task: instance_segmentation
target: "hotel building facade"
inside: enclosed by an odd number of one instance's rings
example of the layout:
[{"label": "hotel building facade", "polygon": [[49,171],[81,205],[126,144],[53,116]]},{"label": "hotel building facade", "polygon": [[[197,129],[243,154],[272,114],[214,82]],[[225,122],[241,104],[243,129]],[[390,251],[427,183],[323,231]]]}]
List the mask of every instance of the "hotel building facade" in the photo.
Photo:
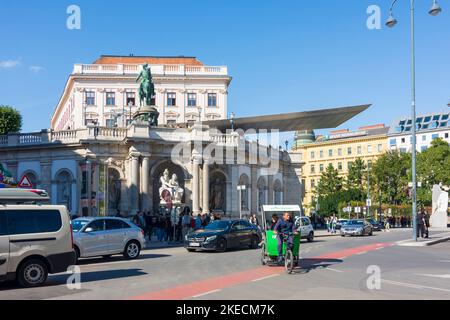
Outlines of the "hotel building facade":
[{"label": "hotel building facade", "polygon": [[357,131],[343,130],[331,131],[328,136],[320,136],[316,137],[314,131],[302,131],[296,133],[292,153],[296,154],[301,164],[301,184],[303,189],[301,195],[306,213],[310,213],[316,196],[315,189],[320,179],[322,174],[331,163],[341,176],[347,176],[350,168],[357,158],[361,158],[367,165],[374,161],[387,150],[387,134],[389,129],[383,125],[375,125],[373,126],[360,127]]}]

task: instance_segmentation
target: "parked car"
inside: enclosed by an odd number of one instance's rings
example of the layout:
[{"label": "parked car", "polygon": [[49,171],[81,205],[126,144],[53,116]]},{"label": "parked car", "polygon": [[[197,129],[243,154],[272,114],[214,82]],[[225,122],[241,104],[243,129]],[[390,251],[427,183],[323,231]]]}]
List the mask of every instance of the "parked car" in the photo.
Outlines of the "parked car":
[{"label": "parked car", "polygon": [[372,236],[373,234],[373,229],[372,225],[368,222],[363,220],[350,220],[341,228],[340,233],[341,231],[341,236],[344,237],[347,235],[353,236],[356,235],[362,236],[367,235]]},{"label": "parked car", "polygon": [[309,218],[307,217],[299,217],[296,221],[296,227],[298,232],[299,230],[301,237],[301,239],[305,239],[309,242],[313,242],[314,238],[314,230],[311,222]]},{"label": "parked car", "polygon": [[101,256],[107,258],[115,254],[123,254],[125,259],[135,259],[139,257],[141,250],[145,245],[144,231],[130,221],[122,218],[114,217],[84,217],[73,220],[72,224],[74,239],[74,248],[76,253],[77,259],[90,257]]},{"label": "parked car", "polygon": [[8,189],[0,189],[0,281],[16,280],[22,287],[36,287],[45,283],[49,274],[67,271],[68,267],[75,264],[75,254],[73,247],[71,227],[69,215],[65,206],[48,205],[42,204],[49,201],[48,194],[44,190]]},{"label": "parked car", "polygon": [[366,220],[372,225],[373,229],[373,231],[382,231],[384,227],[384,224],[381,222],[374,220],[376,219],[371,218]]},{"label": "parked car", "polygon": [[339,219],[336,225],[336,230],[340,230],[348,221],[347,219]]},{"label": "parked car", "polygon": [[246,220],[217,220],[212,222],[202,229],[186,235],[185,240],[185,248],[190,252],[198,250],[209,250],[223,252],[230,248],[248,247],[251,248],[256,249],[261,240],[261,233],[257,227]]}]

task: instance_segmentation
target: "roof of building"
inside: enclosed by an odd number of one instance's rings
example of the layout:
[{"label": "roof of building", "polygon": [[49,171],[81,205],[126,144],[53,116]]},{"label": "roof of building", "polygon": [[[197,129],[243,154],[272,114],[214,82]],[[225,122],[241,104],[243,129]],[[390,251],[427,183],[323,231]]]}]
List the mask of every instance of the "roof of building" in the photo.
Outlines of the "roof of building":
[{"label": "roof of building", "polygon": [[135,56],[131,55],[127,56],[113,55],[101,55],[93,64],[143,64],[145,63],[153,65],[170,64],[179,64],[193,66],[203,66],[204,64],[195,57],[175,56]]},{"label": "roof of building", "polygon": [[[303,130],[324,129],[337,127],[370,107],[370,104],[356,106],[342,107],[327,109],[322,109],[311,111],[289,113],[270,115],[236,118],[233,119],[235,129],[241,129],[245,131],[251,129],[260,130],[264,129],[269,130],[279,130],[279,132],[287,132]],[[203,122],[203,124],[216,128],[223,132],[231,128],[230,119],[222,119]]]},{"label": "roof of building", "polygon": [[[440,112],[430,113],[422,115],[416,116],[416,122],[417,126],[416,128],[417,132],[429,131],[446,129],[450,130],[450,115],[448,111],[444,112]],[[411,134],[412,130],[412,117],[404,117],[395,121],[391,127],[389,134]]]}]

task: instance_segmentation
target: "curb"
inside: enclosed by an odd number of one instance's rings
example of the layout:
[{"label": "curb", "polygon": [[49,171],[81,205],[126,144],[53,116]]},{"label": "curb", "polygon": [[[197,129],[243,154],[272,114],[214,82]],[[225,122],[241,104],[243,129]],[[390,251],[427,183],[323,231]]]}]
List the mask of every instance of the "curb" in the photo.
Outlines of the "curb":
[{"label": "curb", "polygon": [[411,240],[410,240],[405,241],[405,240],[395,243],[399,246],[419,247],[425,247],[434,245],[439,243],[446,242],[450,240],[450,235],[448,235],[432,240],[431,240],[420,242],[414,242]]}]

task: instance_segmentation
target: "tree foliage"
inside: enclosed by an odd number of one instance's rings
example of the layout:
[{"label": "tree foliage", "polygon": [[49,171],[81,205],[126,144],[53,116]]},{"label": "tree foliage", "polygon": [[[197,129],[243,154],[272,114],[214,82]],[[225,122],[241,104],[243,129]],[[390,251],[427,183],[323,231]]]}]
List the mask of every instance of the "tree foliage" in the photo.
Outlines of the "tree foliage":
[{"label": "tree foliage", "polygon": [[22,124],[22,117],[20,113],[15,109],[9,106],[1,105],[0,106],[0,135],[4,135],[10,133],[18,132],[21,130]]}]

